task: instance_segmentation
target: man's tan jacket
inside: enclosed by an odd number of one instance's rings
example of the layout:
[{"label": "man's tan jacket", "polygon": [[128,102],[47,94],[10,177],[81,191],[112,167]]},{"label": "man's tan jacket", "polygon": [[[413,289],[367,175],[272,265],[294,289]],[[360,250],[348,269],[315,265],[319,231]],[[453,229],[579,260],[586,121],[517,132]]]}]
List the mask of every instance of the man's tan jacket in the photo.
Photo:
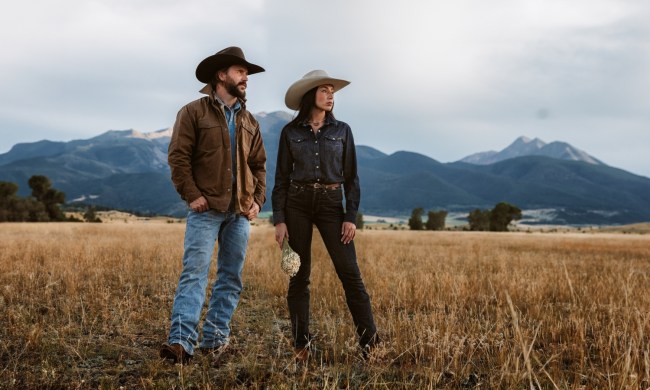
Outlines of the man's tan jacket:
[{"label": "man's tan jacket", "polygon": [[[185,105],[178,113],[168,151],[168,160],[171,170],[172,182],[183,200],[190,203],[203,195],[207,200],[210,208],[222,212],[227,211],[231,200],[232,192],[232,173],[229,130],[223,109],[211,94],[209,95]],[[245,101],[240,100],[241,108],[236,117],[236,151],[237,171],[235,176],[237,181],[236,192],[235,212],[247,212],[254,201],[262,208],[266,198],[265,192],[266,188],[266,155],[258,121],[246,110]],[[200,92],[209,93],[208,86]]]}]

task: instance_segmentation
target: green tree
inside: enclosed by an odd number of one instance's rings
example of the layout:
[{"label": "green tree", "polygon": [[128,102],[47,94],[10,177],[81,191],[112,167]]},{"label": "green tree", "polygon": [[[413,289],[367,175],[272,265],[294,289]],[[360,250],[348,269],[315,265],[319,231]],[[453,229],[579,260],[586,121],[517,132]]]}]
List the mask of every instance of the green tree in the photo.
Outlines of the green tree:
[{"label": "green tree", "polygon": [[6,182],[0,182],[0,222],[15,221],[15,213],[16,203],[18,200],[16,194],[18,190],[18,186],[14,183]]},{"label": "green tree", "polygon": [[485,210],[475,209],[469,213],[468,218],[469,223],[469,227],[471,231],[488,231],[490,228],[490,210]]},{"label": "green tree", "polygon": [[18,186],[14,183],[8,182],[0,182],[0,201],[6,199],[10,198],[15,196],[18,190]]},{"label": "green tree", "polygon": [[96,210],[94,206],[89,206],[83,216],[85,221],[87,222],[100,223],[102,222],[100,218],[98,218],[96,214]]},{"label": "green tree", "polygon": [[428,211],[428,218],[426,224],[426,230],[444,230],[445,226],[445,220],[448,213],[444,210],[438,211]]},{"label": "green tree", "polygon": [[412,230],[423,230],[424,224],[423,226],[422,216],[424,213],[424,209],[422,208],[416,208],[412,210],[412,214],[408,222],[409,228]]},{"label": "green tree", "polygon": [[17,202],[17,214],[20,221],[37,222],[46,222],[50,221],[49,215],[43,203],[36,200],[32,198],[27,198],[21,199]]},{"label": "green tree", "polygon": [[11,202],[10,217],[7,221],[20,222],[46,222],[50,220],[44,206],[42,203],[32,198],[17,198]]},{"label": "green tree", "polygon": [[46,176],[38,175],[34,175],[29,179],[28,183],[32,191],[32,195],[35,199],[43,204],[48,216],[51,221],[62,221],[66,218],[61,210],[60,211],[59,205],[65,202],[65,194],[51,187],[51,182]]},{"label": "green tree", "polygon": [[357,212],[356,218],[355,221],[356,228],[360,230],[364,229],[364,222],[363,215],[361,212]]},{"label": "green tree", "polygon": [[517,220],[521,219],[522,215],[521,210],[517,207],[506,202],[500,202],[491,210],[489,220],[489,225],[490,231],[508,231],[508,226],[513,220]]},{"label": "green tree", "polygon": [[[45,222],[51,220],[43,202],[32,197],[28,198],[22,198],[17,196],[18,187],[15,183],[5,182],[0,182],[0,222]],[[37,194],[42,189],[38,181],[35,186],[38,188]]]},{"label": "green tree", "polygon": [[29,186],[32,190],[32,196],[41,202],[47,191],[51,187],[51,183],[49,179],[45,176],[41,175],[35,175],[30,178],[28,182]]}]

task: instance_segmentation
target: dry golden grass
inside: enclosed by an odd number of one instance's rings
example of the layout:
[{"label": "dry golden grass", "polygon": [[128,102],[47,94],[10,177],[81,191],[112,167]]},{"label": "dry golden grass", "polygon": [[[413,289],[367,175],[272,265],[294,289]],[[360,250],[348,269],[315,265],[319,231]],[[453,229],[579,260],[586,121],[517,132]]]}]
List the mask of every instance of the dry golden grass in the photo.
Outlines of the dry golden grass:
[{"label": "dry golden grass", "polygon": [[650,234],[650,223],[637,223],[633,224],[618,226],[604,227],[599,230],[606,232],[615,232],[627,234]]},{"label": "dry golden grass", "polygon": [[224,366],[214,369],[206,359],[196,358],[194,364],[173,366],[157,358],[159,344],[166,339],[173,296],[180,270],[184,224],[0,224],[0,388],[387,388],[646,388],[650,387],[650,236],[611,234],[558,234],[364,231],[356,239],[360,265],[372,299],[376,320],[385,341],[373,363],[361,364],[352,325],[339,282],[320,239],[315,238],[312,286],[312,330],[318,334],[314,358],[305,371],[292,365],[285,297],[287,278],[279,269],[279,254],[271,227],[260,226],[253,229],[245,272],[245,290],[233,322],[233,345],[239,352]]}]

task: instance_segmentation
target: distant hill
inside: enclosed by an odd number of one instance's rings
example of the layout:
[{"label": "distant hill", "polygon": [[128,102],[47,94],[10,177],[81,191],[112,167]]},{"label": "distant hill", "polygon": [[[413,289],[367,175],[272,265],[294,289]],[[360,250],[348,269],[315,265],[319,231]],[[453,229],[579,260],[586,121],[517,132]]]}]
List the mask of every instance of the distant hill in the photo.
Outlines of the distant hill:
[{"label": "distant hill", "polygon": [[580,161],[596,165],[605,165],[601,161],[581,150],[567,143],[556,141],[548,144],[538,138],[532,139],[523,136],[518,138],[510,145],[504,149],[498,152],[494,151],[479,152],[468,156],[460,160],[460,162],[482,165],[487,165],[506,160],[511,158],[527,156],[542,156],[571,161]]},{"label": "distant hill", "polygon": [[[414,207],[422,207],[426,210],[443,209],[453,212],[467,212],[475,208],[490,208],[500,201],[511,202],[524,210],[524,217],[531,221],[541,215],[545,218],[537,222],[563,224],[620,224],[650,221],[650,179],[608,166],[576,148],[560,142],[546,143],[536,139],[532,140],[522,137],[501,152],[477,154],[455,163],[442,163],[421,154],[403,151],[388,155],[369,146],[356,145],[362,191],[361,209],[365,214],[389,216],[408,215]],[[77,200],[125,210],[177,216],[185,215],[187,209],[172,186],[167,161],[167,149],[172,129],[165,129],[152,133],[140,133],[134,130],[110,131],[90,139],[65,142],[42,141],[15,145],[10,151],[0,156],[0,180],[19,184],[19,194],[29,195],[28,178],[35,174],[47,175],[55,187],[65,192],[67,201]],[[267,151],[268,200],[263,210],[270,210],[279,136],[282,128],[291,118],[290,113],[279,112],[257,114]],[[488,157],[494,159],[494,163],[486,163]]]}]

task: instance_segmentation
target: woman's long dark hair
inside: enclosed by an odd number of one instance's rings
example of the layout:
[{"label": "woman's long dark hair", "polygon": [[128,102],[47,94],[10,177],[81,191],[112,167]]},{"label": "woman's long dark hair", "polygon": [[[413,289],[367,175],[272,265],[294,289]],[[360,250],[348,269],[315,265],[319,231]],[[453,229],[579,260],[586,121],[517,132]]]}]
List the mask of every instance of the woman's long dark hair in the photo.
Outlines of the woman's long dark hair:
[{"label": "woman's long dark hair", "polygon": [[[300,107],[298,113],[294,119],[288,123],[289,126],[296,126],[302,122],[309,120],[310,115],[312,110],[315,106],[315,101],[316,91],[320,86],[311,89],[303,95],[300,103]],[[326,118],[334,118],[333,111],[333,106],[331,111],[326,113]]]}]

